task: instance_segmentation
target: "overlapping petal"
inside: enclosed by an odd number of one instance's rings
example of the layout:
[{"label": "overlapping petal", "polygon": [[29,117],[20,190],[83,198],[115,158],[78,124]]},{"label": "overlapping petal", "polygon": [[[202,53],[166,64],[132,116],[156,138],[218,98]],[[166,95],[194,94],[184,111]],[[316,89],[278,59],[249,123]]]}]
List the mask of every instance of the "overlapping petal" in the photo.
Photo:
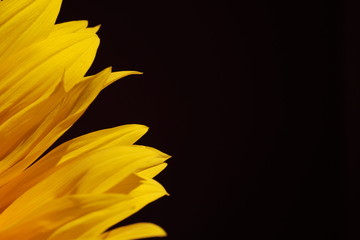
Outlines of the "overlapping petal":
[{"label": "overlapping petal", "polygon": [[126,71],[114,72],[108,68],[93,76],[85,76],[95,57],[99,42],[97,34],[99,27],[88,28],[88,21],[74,21],[54,25],[62,0],[2,0],[0,4],[0,91],[0,239],[49,239],[53,240],[68,239],[132,239],[167,235],[160,227],[149,223],[141,223],[125,226],[106,232],[108,228],[136,212],[149,203],[167,194],[164,188],[152,178],[166,167],[165,161],[169,156],[153,148],[133,144],[148,130],[145,126],[132,124],[99,131],[76,138],[59,146],[41,158],[44,153],[59,137],[75,123],[103,88],[115,81],[129,75],[142,73],[135,71]]},{"label": "overlapping petal", "polygon": [[144,179],[142,183],[130,193],[126,194],[117,193],[89,194],[73,194],[54,199],[47,202],[22,219],[9,226],[4,227],[0,232],[0,239],[50,239],[54,240],[61,239],[99,239],[108,228],[136,212],[149,203],[166,194],[166,192],[161,185],[150,179]]},{"label": "overlapping petal", "polygon": [[0,51],[0,57],[1,63],[7,57],[18,52],[36,42],[46,39],[52,30],[59,11],[62,0],[4,0],[0,2],[0,34],[1,38]]}]

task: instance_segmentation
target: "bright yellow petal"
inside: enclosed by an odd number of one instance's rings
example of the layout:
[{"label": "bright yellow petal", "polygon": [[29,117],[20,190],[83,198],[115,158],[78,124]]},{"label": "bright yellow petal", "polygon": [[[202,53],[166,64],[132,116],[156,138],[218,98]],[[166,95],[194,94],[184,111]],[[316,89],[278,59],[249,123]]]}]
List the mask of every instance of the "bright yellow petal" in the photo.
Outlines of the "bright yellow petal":
[{"label": "bright yellow petal", "polygon": [[133,144],[147,131],[147,127],[139,125],[127,125],[95,132],[75,139],[61,145],[41,158],[45,151],[66,131],[77,121],[101,90],[113,82],[128,75],[142,73],[135,71],[127,71],[113,72],[108,68],[93,76],[84,77],[95,57],[99,43],[99,39],[96,34],[100,26],[88,28],[88,21],[75,21],[54,25],[62,0],[0,0],[0,61],[4,64],[0,64],[0,224],[0,239],[44,240],[72,240],[131,239],[167,235],[160,227],[149,223],[141,223],[126,226],[104,233],[108,229],[115,224],[133,214],[149,203],[167,194],[166,190],[153,178],[166,167],[165,161],[169,156],[153,148]]},{"label": "bright yellow petal", "polygon": [[98,150],[115,146],[126,145],[132,145],[149,130],[147,126],[136,124],[128,124],[117,127],[93,132],[74,139],[63,144],[58,147],[48,154],[42,161],[53,161],[53,159],[59,159],[58,164],[64,163],[68,160],[79,156],[95,150]]},{"label": "bright yellow petal", "polygon": [[[165,195],[166,192],[161,185],[151,180],[147,180],[128,195],[107,193],[103,194],[93,194],[71,195],[52,200],[42,205],[25,217],[16,222],[12,221],[12,224],[7,223],[7,226],[1,225],[0,238],[5,239],[40,240],[45,239],[52,240],[75,239],[101,239],[105,230],[120,221],[133,214],[149,203]],[[122,234],[128,234],[131,229],[124,227]],[[154,234],[154,230],[142,233],[147,233],[149,238]],[[120,234],[118,230],[109,235]],[[159,233],[159,229],[155,232]]]},{"label": "bright yellow petal", "polygon": [[0,2],[0,34],[1,38],[0,51],[0,61],[3,62],[4,58],[38,41],[44,40],[48,36],[52,29],[58,14],[62,0],[8,0]]},{"label": "bright yellow petal", "polygon": [[147,178],[154,178],[156,176],[167,167],[167,163],[162,163],[158,165],[150,168],[148,168],[137,173],[139,176]]},{"label": "bright yellow petal", "polygon": [[26,191],[46,178],[56,170],[56,166],[69,160],[81,157],[81,156],[100,149],[123,145],[131,145],[137,141],[148,129],[146,126],[134,124],[129,124],[113,128],[97,131],[74,139],[59,146],[45,156],[40,160],[0,189],[0,210],[5,208]]},{"label": "bright yellow petal", "polygon": [[102,235],[103,232],[113,225],[138,211],[149,203],[154,201],[162,196],[166,195],[166,192],[160,184],[151,180],[147,180],[132,192],[135,194],[130,193],[131,200],[121,202],[103,210],[94,212],[70,222],[56,230],[54,234],[48,239],[51,240],[76,239],[93,239]]},{"label": "bright yellow petal", "polygon": [[[7,224],[19,221],[48,201],[60,197],[70,194],[102,193],[110,189],[133,173],[155,166],[166,160],[168,156],[155,149],[147,147],[133,145],[131,146],[118,146],[91,152],[76,158],[70,160],[58,166],[56,171],[37,184],[15,200],[0,216],[0,227],[6,227]],[[136,195],[139,190],[133,193]]]},{"label": "bright yellow petal", "polygon": [[81,20],[77,21],[73,21],[61,23],[54,25],[54,26],[51,33],[50,32],[49,38],[53,38],[70,33],[73,33],[83,31],[87,28],[88,24],[88,21],[84,20]]},{"label": "bright yellow petal", "polygon": [[166,232],[160,227],[157,225],[150,223],[136,223],[134,224],[133,224],[117,228],[111,231],[104,233],[102,238],[100,239],[113,240],[129,240],[146,238],[155,237],[163,237],[167,236]]},{"label": "bright yellow petal", "polygon": [[[105,81],[108,77],[110,73],[111,69],[107,69],[86,81],[80,83],[64,96],[63,100],[56,107],[52,112],[48,114],[46,118],[40,122],[37,128],[33,129],[30,135],[26,135],[26,138],[9,154],[0,162],[0,169],[4,172],[0,174],[0,186],[4,184],[19,174],[29,166],[33,162],[49,147],[79,118],[101,90]],[[10,168],[7,166],[13,166]]]},{"label": "bright yellow petal", "polygon": [[[0,162],[0,169],[7,170],[0,175],[0,186],[4,184],[15,177],[28,167],[33,162],[48,148],[82,115],[90,104],[104,87],[104,83],[109,77],[111,69],[106,69],[100,73],[81,82],[68,93],[60,104],[49,114],[47,118],[42,121],[40,126],[24,141],[1,161]],[[16,166],[12,164],[17,163]],[[12,166],[11,169],[7,167]]]},{"label": "bright yellow petal", "polygon": [[118,194],[102,194],[100,195],[76,195],[68,196],[50,201],[45,204],[32,213],[31,215],[14,224],[8,224],[8,228],[4,229],[0,232],[0,239],[19,239],[24,240],[47,239],[48,236],[52,234],[54,230],[71,221],[95,211],[95,212],[109,207],[120,202],[128,202],[129,197]]},{"label": "bright yellow petal", "polygon": [[117,80],[130,75],[137,74],[142,74],[142,72],[134,71],[120,71],[116,72],[112,72],[105,84],[105,86],[107,86],[116,81]]},{"label": "bright yellow petal", "polygon": [[[30,136],[34,128],[41,124],[51,111],[56,108],[56,107],[63,98],[65,93],[65,91],[61,83],[60,83],[54,91],[49,97],[42,97],[36,101],[26,107],[18,113],[9,118],[6,122],[0,125],[0,135],[1,133],[0,142],[1,150],[0,150],[3,159],[0,162],[0,175],[6,171],[20,160],[24,155],[17,157],[11,157],[20,152],[21,151],[15,152],[16,148],[20,150],[24,143],[24,138]],[[6,180],[0,178],[0,182]]]},{"label": "bright yellow petal", "polygon": [[59,83],[63,80],[66,91],[72,85],[81,80],[88,69],[96,52],[99,43],[99,39],[95,34],[81,33],[76,33],[63,36],[52,41],[44,41],[45,47],[41,44],[35,44],[29,48],[20,55],[13,55],[9,60],[8,64],[0,65],[1,78],[0,85],[0,104],[0,123],[2,124],[11,117],[16,114],[27,106],[40,98],[47,98]]},{"label": "bright yellow petal", "polygon": [[[123,180],[132,173],[135,173],[144,169],[155,166],[163,162],[169,158],[169,156],[153,148],[146,147],[142,146],[132,146],[130,147],[118,147],[111,150],[113,152],[110,154],[114,154],[113,150],[120,150],[118,154],[122,154],[122,157],[118,158],[119,163],[115,163],[111,162],[106,163],[106,161],[98,165],[97,169],[93,168],[89,170],[87,175],[84,176],[81,182],[78,187],[77,192],[86,192],[99,193],[104,192],[110,189],[118,183]],[[119,167],[120,161],[124,161],[125,164]],[[129,148],[125,151],[121,150],[121,148]],[[106,168],[101,166],[106,164]],[[129,150],[132,148],[134,150]]]}]

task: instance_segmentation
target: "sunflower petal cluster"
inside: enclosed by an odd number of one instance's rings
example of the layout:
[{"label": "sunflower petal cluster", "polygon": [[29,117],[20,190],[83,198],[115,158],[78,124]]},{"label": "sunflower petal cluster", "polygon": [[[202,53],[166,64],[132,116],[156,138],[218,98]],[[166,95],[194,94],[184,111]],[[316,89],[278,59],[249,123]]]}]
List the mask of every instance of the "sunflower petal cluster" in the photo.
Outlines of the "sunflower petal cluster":
[{"label": "sunflower petal cluster", "polygon": [[166,161],[169,156],[153,148],[134,144],[144,134],[149,129],[144,125],[131,124],[98,131],[84,135],[64,143],[47,153],[47,149],[66,131],[75,123],[103,88],[115,81],[126,76],[140,73],[135,71],[112,72],[111,67],[91,76],[85,76],[95,57],[100,40],[96,34],[99,27],[89,28],[87,21],[75,21],[55,24],[62,0],[1,0],[0,6],[0,240],[20,239],[25,240],[61,240],[84,239],[88,240],[109,239],[136,239],[167,235],[162,228],[152,223],[136,223],[107,231],[110,227],[135,213],[149,203],[167,194],[166,190],[153,178],[166,167]]}]

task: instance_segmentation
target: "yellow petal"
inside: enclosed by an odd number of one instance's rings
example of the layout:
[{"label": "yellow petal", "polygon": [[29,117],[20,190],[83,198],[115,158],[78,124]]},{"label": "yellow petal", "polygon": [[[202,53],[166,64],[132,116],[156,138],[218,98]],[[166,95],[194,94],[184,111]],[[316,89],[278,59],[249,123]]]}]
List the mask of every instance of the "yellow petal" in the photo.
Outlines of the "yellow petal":
[{"label": "yellow petal", "polygon": [[[135,173],[144,169],[155,166],[163,162],[169,158],[169,156],[153,148],[146,147],[140,146],[132,146],[130,147],[118,147],[111,150],[113,155],[115,149],[119,150],[119,155],[122,154],[123,156],[118,158],[119,163],[115,163],[111,162],[103,161],[103,163],[99,164],[97,168],[92,168],[88,170],[88,174],[85,175],[79,185],[77,190],[80,194],[82,192],[86,192],[99,193],[104,192],[110,189],[118,183],[123,180],[132,173]],[[126,165],[122,165],[122,167],[119,167],[120,161],[124,161]],[[121,148],[129,148],[125,151],[120,150]],[[106,164],[107,166],[101,167]]]},{"label": "yellow petal", "polygon": [[24,240],[31,239],[31,240],[38,239],[47,239],[48,236],[52,234],[55,229],[65,224],[90,213],[105,209],[121,202],[129,203],[129,199],[127,196],[119,194],[103,194],[99,195],[76,195],[68,196],[50,201],[39,208],[26,218],[23,219],[15,224],[10,224],[0,232],[0,239],[20,239]]},{"label": "yellow petal", "polygon": [[44,41],[38,44],[34,44],[25,51],[20,54],[15,54],[7,60],[8,64],[0,65],[1,80],[0,83],[0,114],[2,123],[28,105],[40,98],[49,96],[49,95],[61,80],[64,81],[65,90],[68,91],[69,87],[75,84],[81,80],[91,64],[100,40],[95,34],[83,33],[73,33],[51,40]]},{"label": "yellow petal", "polygon": [[135,174],[131,174],[125,178],[120,182],[106,191],[106,193],[115,193],[128,194],[138,187],[143,183],[144,179],[138,175],[134,173]]},{"label": "yellow petal", "polygon": [[60,36],[68,34],[70,33],[74,33],[78,32],[96,34],[100,27],[100,25],[91,28],[87,27],[88,25],[88,21],[84,20],[79,20],[77,21],[73,21],[56,24],[52,30],[48,38],[50,39],[53,38],[62,37]]},{"label": "yellow petal", "polygon": [[[11,117],[4,123],[0,127],[0,135],[1,133],[0,142],[1,148],[0,152],[3,159],[0,162],[0,174],[7,170],[21,159],[19,158],[11,158],[10,152],[14,149],[21,147],[25,137],[30,136],[34,128],[41,124],[48,115],[59,103],[64,97],[65,91],[61,83],[60,83],[53,93],[48,97],[43,96],[36,101],[29,105],[19,112]],[[10,154],[7,157],[6,154]]]},{"label": "yellow petal", "polygon": [[[61,102],[57,105],[55,109],[50,112],[45,119],[43,119],[35,129],[33,128],[30,135],[25,135],[26,138],[11,151],[0,163],[0,167],[2,174],[0,171],[0,186],[3,185],[15,177],[28,167],[33,162],[48,148],[80,117],[102,89],[104,83],[108,77],[112,69],[105,69],[105,70],[94,76],[76,85],[70,92],[66,94]],[[25,119],[19,118],[20,121]],[[5,139],[2,140],[6,143]],[[7,166],[13,166],[10,168]]]},{"label": "yellow petal", "polygon": [[137,173],[139,176],[147,178],[154,178],[156,176],[167,167],[167,163],[162,163],[158,165],[150,168],[148,168]]},{"label": "yellow petal", "polygon": [[49,240],[78,239],[93,239],[99,236],[101,236],[104,231],[118,222],[124,219],[138,211],[149,203],[167,194],[166,192],[160,184],[156,182],[146,180],[146,181],[135,190],[137,194],[128,194],[131,198],[130,200],[121,202],[103,210],[94,212],[70,222],[56,230]]},{"label": "yellow petal", "polygon": [[117,72],[112,72],[105,84],[107,86],[116,81],[117,80],[130,75],[137,74],[142,74],[142,72],[134,71],[119,71]]},{"label": "yellow petal", "polygon": [[62,0],[7,0],[0,2],[0,34],[1,38],[0,51],[0,61],[1,61],[8,56],[38,41],[45,39],[51,31],[57,17]]},{"label": "yellow petal", "polygon": [[149,203],[167,194],[166,190],[152,178],[166,167],[165,161],[169,156],[153,148],[133,144],[147,131],[147,127],[139,125],[128,125],[96,132],[83,136],[63,144],[41,158],[45,151],[80,117],[102,89],[118,79],[133,74],[142,74],[134,71],[111,72],[111,67],[93,76],[84,77],[93,61],[99,44],[99,39],[96,34],[100,26],[88,28],[88,21],[76,21],[54,25],[62,0],[0,0],[0,61],[4,64],[0,64],[0,239],[49,240],[77,239],[90,240],[113,239],[119,238],[129,239],[167,235],[160,227],[149,223],[141,223],[126,226],[104,233],[108,229],[115,224],[133,214]]},{"label": "yellow petal", "polygon": [[[111,69],[108,68],[96,75],[84,78],[84,80],[80,82],[69,92],[65,95],[64,99],[52,112],[48,114],[47,118],[43,120],[35,122],[35,123],[40,124],[38,127],[28,127],[28,129],[32,129],[33,132],[30,136],[21,131],[17,132],[21,135],[16,139],[12,139],[18,143],[21,139],[21,144],[18,144],[0,163],[0,186],[3,185],[18,175],[33,162],[48,148],[83,114],[86,109],[104,87],[106,82],[111,75]],[[4,128],[4,132],[10,129],[16,131],[17,124],[12,124],[12,127]],[[3,140],[4,147],[12,142],[6,142],[7,138],[1,138],[0,134],[0,143]],[[29,118],[23,118],[21,115],[16,117],[19,123]],[[12,144],[7,150],[11,149],[16,144]],[[117,74],[116,78],[127,75],[121,75]],[[56,98],[50,98],[51,102]],[[23,140],[23,136],[28,137]],[[10,170],[8,166],[12,166]],[[29,123],[34,124],[33,121]],[[1,125],[0,127],[0,132],[1,134]],[[111,79],[114,80],[115,76]]]},{"label": "yellow petal", "polygon": [[102,239],[111,240],[129,240],[145,238],[156,237],[163,237],[167,236],[166,232],[160,227],[157,225],[150,223],[137,223],[133,224],[117,228],[111,231],[104,233]]},{"label": "yellow petal", "polygon": [[26,191],[50,175],[57,169],[54,167],[69,160],[74,159],[93,151],[120,145],[131,145],[137,141],[149,129],[145,126],[136,124],[129,124],[113,128],[98,131],[78,137],[59,146],[45,156],[21,174],[0,189],[0,208],[0,212]]},{"label": "yellow petal", "polygon": [[115,146],[124,145],[132,145],[149,130],[147,126],[136,124],[128,124],[117,127],[93,132],[74,139],[63,144],[58,147],[51,152],[45,157],[44,162],[55,159],[61,159],[57,164],[61,164],[70,159],[92,151]]},{"label": "yellow petal", "polygon": [[[166,160],[168,156],[153,148],[132,145],[133,146],[118,146],[91,152],[76,158],[70,160],[58,166],[56,171],[44,179],[15,200],[8,208],[4,210],[0,216],[0,228],[5,226],[10,223],[19,221],[48,201],[60,197],[70,194],[102,193],[110,189],[123,180],[131,174],[147,168],[155,166]],[[131,194],[137,195],[142,188]],[[154,184],[152,180],[147,181]]]},{"label": "yellow petal", "polygon": [[61,23],[54,25],[54,26],[49,36],[49,38],[53,38],[70,33],[72,33],[82,31],[86,29],[88,25],[88,21],[84,20],[80,20],[78,21],[73,21]]}]

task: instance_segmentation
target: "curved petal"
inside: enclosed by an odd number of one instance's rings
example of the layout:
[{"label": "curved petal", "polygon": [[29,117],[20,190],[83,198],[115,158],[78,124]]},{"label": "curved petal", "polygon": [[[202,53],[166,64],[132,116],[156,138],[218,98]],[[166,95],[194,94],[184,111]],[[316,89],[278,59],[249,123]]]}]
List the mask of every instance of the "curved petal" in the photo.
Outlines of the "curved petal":
[{"label": "curved petal", "polygon": [[[149,147],[132,145],[130,146],[117,146],[109,148],[97,150],[73,159],[69,160],[63,164],[59,165],[55,171],[19,197],[8,207],[0,214],[0,229],[5,227],[9,224],[19,221],[30,214],[48,201],[57,198],[71,194],[103,193],[120,183],[130,175],[144,169],[158,165],[166,160],[168,156],[157,150]],[[138,190],[132,194],[137,196]],[[149,180],[148,182],[154,183]]]},{"label": "curved petal", "polygon": [[101,211],[95,211],[85,216],[79,218],[59,228],[50,236],[49,240],[78,239],[93,239],[101,235],[110,227],[138,211],[148,204],[167,194],[163,187],[158,183],[152,180],[146,180],[141,185],[128,195],[132,199],[127,202],[121,202]]},{"label": "curved petal", "polygon": [[162,163],[160,164],[150,168],[148,168],[137,173],[139,176],[147,178],[153,178],[159,174],[161,172],[167,167],[167,163]]},{"label": "curved petal", "polygon": [[120,227],[105,233],[103,235],[101,239],[112,240],[129,240],[146,238],[155,237],[166,237],[167,235],[165,231],[159,226],[151,223],[137,223],[129,225]]},{"label": "curved petal", "polygon": [[[83,114],[86,109],[99,93],[103,87],[104,83],[110,74],[111,69],[107,69],[93,77],[76,85],[69,93],[65,94],[61,101],[43,120],[38,122],[36,126],[31,128],[31,133],[23,136],[20,144],[15,145],[15,148],[0,161],[0,186],[3,185],[15,177],[27,168],[32,163],[49,147]],[[6,139],[0,139],[6,144]],[[18,121],[24,120],[21,116]]]},{"label": "curved petal", "polygon": [[[66,196],[51,200],[42,205],[20,220],[11,224],[5,226],[1,225],[0,239],[21,239],[26,240],[45,239],[52,240],[75,239],[99,239],[104,236],[104,231],[116,223],[133,214],[151,202],[167,194],[160,184],[151,179],[146,180],[129,194],[116,194],[112,193],[92,194],[79,194]],[[121,233],[128,234],[131,229],[125,227]],[[119,234],[119,230],[114,232],[105,234],[112,236]],[[148,232],[148,237],[152,236],[154,231]]]},{"label": "curved petal", "polygon": [[24,240],[45,239],[57,228],[73,220],[92,212],[107,208],[120,202],[129,202],[129,197],[119,194],[102,194],[100,195],[76,195],[68,196],[50,201],[45,204],[31,215],[12,225],[7,228],[0,231],[0,239],[20,239]]},{"label": "curved petal", "polygon": [[6,62],[8,64],[0,66],[0,76],[1,80],[0,85],[0,100],[2,103],[0,107],[1,118],[3,122],[10,116],[14,114],[20,109],[30,103],[43,96],[47,96],[56,85],[62,80],[67,91],[82,79],[93,61],[99,44],[99,39],[96,34],[79,32],[65,35],[58,38],[50,39],[33,45],[21,53],[12,55]]},{"label": "curved petal", "polygon": [[149,203],[167,194],[166,190],[153,178],[166,167],[165,161],[169,156],[153,148],[133,144],[147,131],[147,127],[139,125],[127,125],[95,132],[72,140],[59,146],[41,158],[44,153],[85,111],[101,90],[113,82],[128,75],[142,73],[135,71],[127,71],[113,72],[108,68],[93,76],[84,77],[95,57],[100,42],[96,34],[100,26],[88,28],[88,21],[75,21],[54,25],[62,0],[0,0],[0,34],[2,42],[0,48],[0,74],[0,200],[0,239],[47,240],[80,239],[94,240],[122,238],[129,239],[167,235],[160,227],[149,223],[140,223],[126,226],[107,232],[106,230],[139,210]]},{"label": "curved petal", "polygon": [[130,75],[137,74],[142,74],[142,72],[134,71],[119,71],[117,72],[112,72],[108,79],[107,80],[105,84],[105,86],[107,86],[119,79]]},{"label": "curved petal", "polygon": [[60,36],[65,34],[83,31],[86,29],[87,29],[88,23],[88,21],[84,20],[80,20],[76,21],[73,21],[61,23],[54,25],[54,26],[49,36],[49,38],[59,37]]},{"label": "curved petal", "polygon": [[[53,173],[58,165],[72,159],[77,158],[96,150],[123,145],[131,145],[137,141],[141,136],[145,134],[148,129],[146,126],[134,124],[129,124],[113,128],[98,131],[78,137],[59,146],[45,156],[7,184],[0,188],[0,208],[0,212],[7,207],[19,197],[28,190]],[[137,182],[135,178],[133,181]]]}]

